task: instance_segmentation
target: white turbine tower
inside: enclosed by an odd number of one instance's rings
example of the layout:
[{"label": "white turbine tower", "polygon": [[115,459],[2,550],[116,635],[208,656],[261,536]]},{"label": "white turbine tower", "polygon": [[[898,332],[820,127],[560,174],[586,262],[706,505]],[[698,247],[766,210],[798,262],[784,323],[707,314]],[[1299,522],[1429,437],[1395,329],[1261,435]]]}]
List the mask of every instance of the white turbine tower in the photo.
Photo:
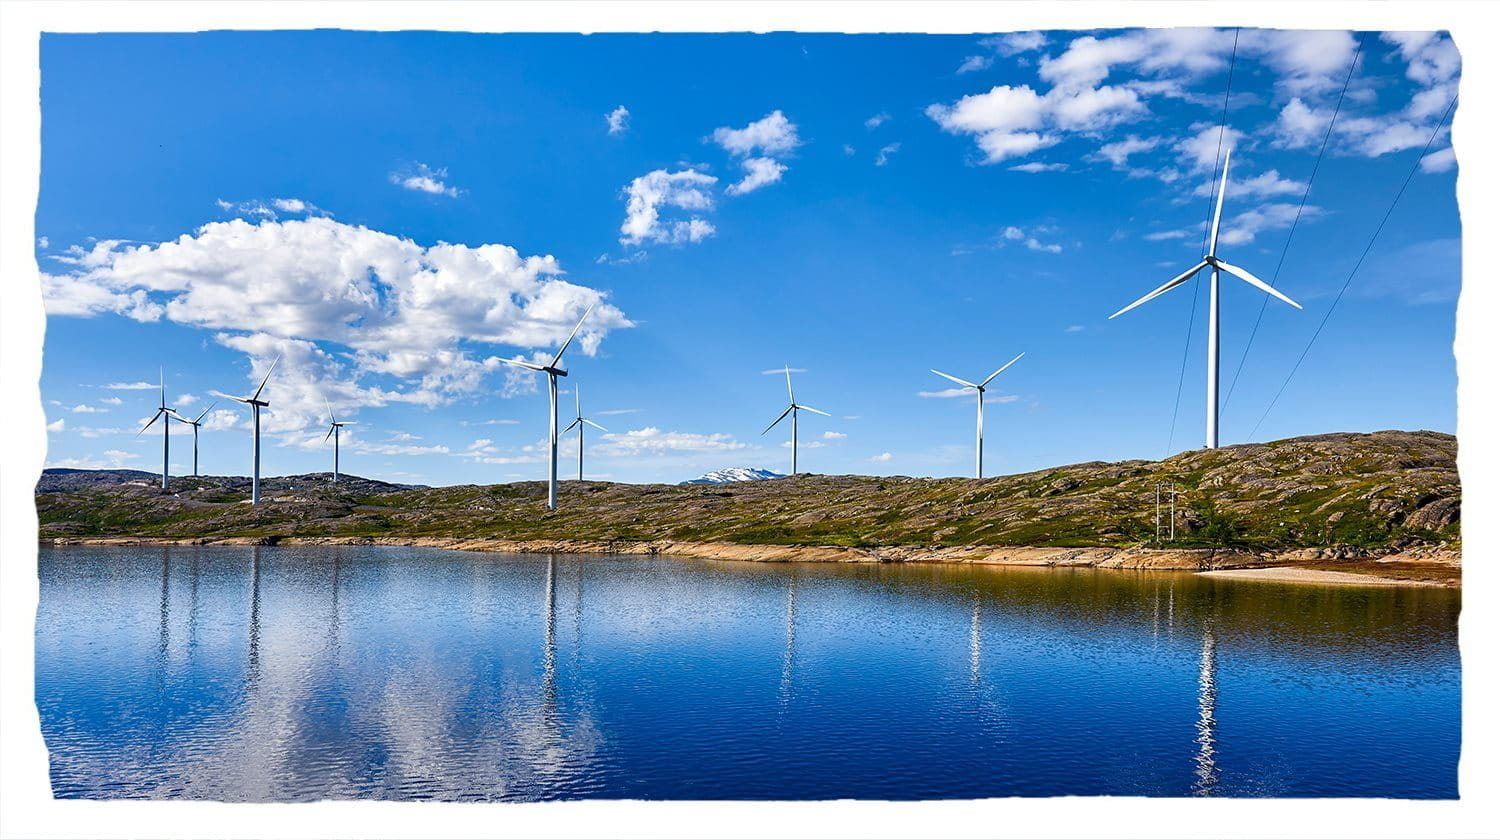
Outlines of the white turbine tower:
[{"label": "white turbine tower", "polygon": [[1001,367],[980,383],[970,382],[934,369],[929,369],[933,373],[957,383],[967,389],[974,389],[977,396],[976,448],[976,467],[975,478],[983,478],[983,452],[984,394],[989,383],[1025,355],[1021,353]]},{"label": "white turbine tower", "polygon": [[549,478],[547,510],[555,510],[557,506],[558,415],[557,393],[557,376],[568,376],[567,371],[558,367],[564,353],[595,306],[591,304],[573,330],[558,350],[549,365],[539,365],[529,362],[510,359],[501,359],[506,363],[529,370],[547,373],[548,380],[550,412],[549,437]]},{"label": "white turbine tower", "polygon": [[329,414],[329,430],[324,442],[332,437],[334,443],[332,483],[337,483],[339,476],[339,434],[342,427],[348,425],[357,424],[357,421],[337,421],[330,403],[325,399]]},{"label": "white turbine tower", "polygon": [[159,368],[159,406],[153,415],[137,434],[137,438],[159,419],[163,419],[163,466],[161,482],[162,489],[168,489],[169,471],[169,445],[170,419],[183,419],[171,408],[165,406],[164,383],[164,374]]},{"label": "white turbine tower", "polygon": [[795,399],[792,387],[789,364],[784,369],[787,383],[789,399],[789,406],[761,434],[767,433],[789,415],[791,416],[791,425],[792,475],[797,475],[798,427],[798,412],[806,410],[824,416],[831,416],[826,412],[807,406],[798,404]]},{"label": "white turbine tower", "polygon": [[1233,275],[1262,291],[1298,309],[1302,306],[1244,269],[1218,258],[1216,252],[1230,160],[1226,152],[1210,233],[1208,253],[1193,267],[1110,316],[1112,319],[1188,281],[1205,268],[1212,269],[1210,283],[1207,352],[1207,391],[1206,448],[1217,448],[1219,435],[1218,406],[1219,362],[1219,282],[1221,270]]},{"label": "white turbine tower", "polygon": [[177,419],[192,426],[193,438],[193,476],[198,477],[198,448],[199,428],[201,427],[203,419],[207,414],[217,403],[210,404],[197,418],[191,420],[178,416]]},{"label": "white turbine tower", "polygon": [[251,504],[258,504],[260,499],[260,409],[271,404],[267,401],[260,400],[260,396],[280,358],[279,355],[268,370],[258,388],[250,396],[240,397],[216,391],[210,391],[216,396],[237,401],[250,407],[252,418],[252,487]]},{"label": "white turbine tower", "polygon": [[582,416],[581,411],[580,387],[574,385],[575,397],[575,419],[562,431],[567,432],[576,426],[578,430],[579,451],[578,456],[578,480],[582,481],[584,477],[584,425],[592,426],[601,431],[607,432],[606,428],[593,421]]}]

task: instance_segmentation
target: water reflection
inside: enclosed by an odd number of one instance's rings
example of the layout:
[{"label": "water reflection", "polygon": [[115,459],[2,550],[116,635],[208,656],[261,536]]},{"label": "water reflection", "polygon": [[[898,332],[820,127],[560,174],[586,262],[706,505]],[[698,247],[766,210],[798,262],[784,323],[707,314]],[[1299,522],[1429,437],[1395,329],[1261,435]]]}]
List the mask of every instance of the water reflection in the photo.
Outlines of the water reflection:
[{"label": "water reflection", "polygon": [[1457,593],[1436,590],[1324,589],[1163,575],[1058,570],[766,565],[623,558],[508,556],[354,547],[321,549],[177,548],[43,550],[37,634],[37,695],[56,796],[289,800],[336,798],[535,800],[565,798],[896,798],[1081,794],[1383,796],[1454,796],[1458,735]]}]

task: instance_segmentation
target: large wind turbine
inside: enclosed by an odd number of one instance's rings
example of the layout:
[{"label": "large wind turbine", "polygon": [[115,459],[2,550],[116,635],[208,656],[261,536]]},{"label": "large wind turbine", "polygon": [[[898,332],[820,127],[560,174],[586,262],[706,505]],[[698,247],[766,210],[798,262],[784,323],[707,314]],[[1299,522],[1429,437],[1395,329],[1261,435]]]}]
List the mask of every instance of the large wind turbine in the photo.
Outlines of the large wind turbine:
[{"label": "large wind turbine", "polygon": [[561,346],[550,363],[546,365],[539,365],[529,362],[503,358],[504,363],[534,371],[547,373],[548,379],[550,413],[549,436],[549,478],[547,510],[555,510],[557,506],[558,413],[557,396],[557,377],[569,375],[567,371],[558,367],[564,353],[595,306],[591,304],[573,330]]},{"label": "large wind turbine", "polygon": [[825,416],[832,416],[825,412],[809,406],[797,404],[793,392],[789,364],[784,369],[786,377],[789,399],[789,405],[780,416],[767,427],[761,434],[767,433],[789,415],[791,416],[791,434],[792,464],[791,475],[797,475],[798,423],[798,412],[804,410]]},{"label": "large wind turbine", "polygon": [[163,466],[161,482],[162,489],[168,489],[169,471],[169,445],[170,419],[183,419],[171,408],[165,406],[164,383],[164,374],[159,368],[159,407],[150,419],[137,434],[137,438],[159,419],[163,419]]},{"label": "large wind turbine", "polygon": [[1228,272],[1260,290],[1298,309],[1302,306],[1244,269],[1218,258],[1216,252],[1230,160],[1226,152],[1210,233],[1208,253],[1196,265],[1110,316],[1112,319],[1192,279],[1204,268],[1211,268],[1207,352],[1207,391],[1206,448],[1217,448],[1219,435],[1218,402],[1219,368],[1219,288],[1220,270]]},{"label": "large wind turbine", "polygon": [[252,416],[252,487],[251,504],[258,504],[260,499],[260,409],[270,405],[268,401],[261,400],[260,396],[279,360],[279,355],[273,362],[262,381],[255,391],[247,397],[240,397],[216,391],[210,391],[216,396],[237,401],[250,407]]},{"label": "large wind turbine", "polygon": [[567,432],[576,426],[579,430],[578,477],[579,482],[584,479],[584,425],[592,426],[601,431],[608,431],[604,427],[589,419],[582,416],[581,411],[580,387],[574,385],[575,399],[575,419],[562,431]]},{"label": "large wind turbine", "polygon": [[184,417],[178,416],[177,419],[191,426],[193,434],[193,476],[198,477],[198,443],[199,429],[202,424],[203,419],[207,414],[217,403],[210,404],[196,419],[189,420]]},{"label": "large wind turbine", "polygon": [[328,407],[329,417],[329,430],[325,438],[325,443],[331,436],[334,443],[334,455],[333,462],[332,483],[337,483],[339,475],[339,434],[342,427],[346,425],[356,424],[358,421],[337,421],[330,403],[325,398],[325,403]]},{"label": "large wind turbine", "polygon": [[952,381],[968,389],[975,389],[977,396],[976,447],[976,467],[975,478],[983,478],[983,449],[984,393],[989,383],[1001,373],[1020,359],[1025,353],[1021,353],[1001,367],[980,383],[970,382],[934,369],[929,369],[934,373]]}]

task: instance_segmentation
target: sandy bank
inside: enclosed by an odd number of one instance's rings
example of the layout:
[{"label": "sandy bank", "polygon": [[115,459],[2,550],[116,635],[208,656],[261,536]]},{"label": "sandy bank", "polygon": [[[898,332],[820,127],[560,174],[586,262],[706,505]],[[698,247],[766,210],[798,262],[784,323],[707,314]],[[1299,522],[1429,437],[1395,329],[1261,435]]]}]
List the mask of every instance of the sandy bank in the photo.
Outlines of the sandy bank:
[{"label": "sandy bank", "polygon": [[[1311,549],[1266,553],[1219,549],[1083,548],[1056,548],[1013,546],[924,547],[916,546],[861,547],[762,545],[715,542],[468,539],[428,537],[238,537],[205,539],[123,538],[57,538],[52,544],[125,545],[367,545],[404,546],[505,553],[622,554],[758,562],[939,563],[1017,566],[1190,571],[1219,576],[1294,582],[1456,586],[1462,564],[1459,552],[1428,548],[1376,556],[1346,548]],[[1373,567],[1402,568],[1406,574],[1395,576],[1364,573]],[[1329,564],[1348,565],[1350,572],[1327,569]]]}]

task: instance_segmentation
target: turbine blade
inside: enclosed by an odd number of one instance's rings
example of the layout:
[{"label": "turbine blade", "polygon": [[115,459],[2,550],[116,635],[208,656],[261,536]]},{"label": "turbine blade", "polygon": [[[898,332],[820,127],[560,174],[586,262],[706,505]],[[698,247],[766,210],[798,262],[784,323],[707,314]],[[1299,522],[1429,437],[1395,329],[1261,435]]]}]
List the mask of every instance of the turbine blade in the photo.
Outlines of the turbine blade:
[{"label": "turbine blade", "polygon": [[940,376],[955,382],[966,387],[973,388],[980,387],[974,383],[959,378],[931,368],[930,371]]},{"label": "turbine blade", "polygon": [[330,437],[331,438],[336,427],[334,424],[330,424],[327,434],[326,433],[324,443],[326,443]]},{"label": "turbine blade", "polygon": [[337,421],[331,406],[331,402],[327,398],[325,394],[325,404],[327,408],[329,415],[330,419],[330,423],[336,423]]},{"label": "turbine blade", "polygon": [[983,387],[987,385],[1002,372],[1015,363],[1026,354],[1023,352],[1002,366],[980,383],[979,387]]},{"label": "turbine blade", "polygon": [[580,421],[589,425],[601,431],[608,431],[605,427],[591,420],[584,418],[580,418]]},{"label": "turbine blade", "polygon": [[265,376],[259,386],[251,397],[251,400],[259,399],[261,393],[278,363],[281,357],[278,355],[271,366],[269,367]]},{"label": "turbine blade", "polygon": [[511,359],[502,358],[500,361],[504,363],[530,370],[536,372],[540,372],[545,370],[544,366],[539,365],[529,362]]},{"label": "turbine blade", "polygon": [[559,364],[564,353],[578,332],[596,304],[590,304],[578,323],[557,352],[550,366],[555,367]]},{"label": "turbine blade", "polygon": [[784,371],[788,388],[789,402],[794,404],[795,400],[793,392],[792,382],[790,374],[790,366],[788,364],[784,366]]},{"label": "turbine blade", "polygon": [[200,423],[207,414],[211,410],[217,405],[217,401],[209,405],[193,422],[195,426]]},{"label": "turbine blade", "polygon": [[1215,254],[1222,213],[1222,208],[1227,185],[1227,179],[1232,149],[1226,149],[1223,172],[1217,197],[1210,236],[1209,255]]},{"label": "turbine blade", "polygon": [[576,426],[581,425],[581,418],[576,418],[571,422],[567,426],[563,428],[562,432],[566,433]]},{"label": "turbine blade", "polygon": [[801,405],[794,405],[793,407],[799,410],[809,411],[821,415],[831,417],[831,414],[809,406]]},{"label": "turbine blade", "polygon": [[1207,265],[1207,261],[1201,261],[1187,271],[1181,274],[1139,299],[1108,317],[1112,319],[1184,283]]},{"label": "turbine blade", "polygon": [[160,391],[159,402],[159,408],[165,408],[164,385],[164,369],[159,366],[159,387]]},{"label": "turbine blade", "polygon": [[160,408],[145,425],[138,431],[136,436],[139,436],[152,426],[162,413]]},{"label": "turbine blade", "polygon": [[797,407],[794,405],[789,405],[775,420],[762,431],[761,435],[764,435],[778,424]]},{"label": "turbine blade", "polygon": [[582,418],[581,417],[581,387],[574,385],[575,399],[575,416]]},{"label": "turbine blade", "polygon": [[339,421],[338,425],[342,426],[351,425],[357,425],[359,421],[351,421],[348,420],[344,421]]},{"label": "turbine blade", "polygon": [[250,402],[247,398],[236,396],[215,390],[210,390],[209,392],[214,395],[223,399],[227,399],[247,404]]},{"label": "turbine blade", "polygon": [[1303,307],[1273,287],[1256,277],[1247,270],[1220,260],[1218,266],[1259,289],[1289,304],[1298,309],[1302,309]]}]

